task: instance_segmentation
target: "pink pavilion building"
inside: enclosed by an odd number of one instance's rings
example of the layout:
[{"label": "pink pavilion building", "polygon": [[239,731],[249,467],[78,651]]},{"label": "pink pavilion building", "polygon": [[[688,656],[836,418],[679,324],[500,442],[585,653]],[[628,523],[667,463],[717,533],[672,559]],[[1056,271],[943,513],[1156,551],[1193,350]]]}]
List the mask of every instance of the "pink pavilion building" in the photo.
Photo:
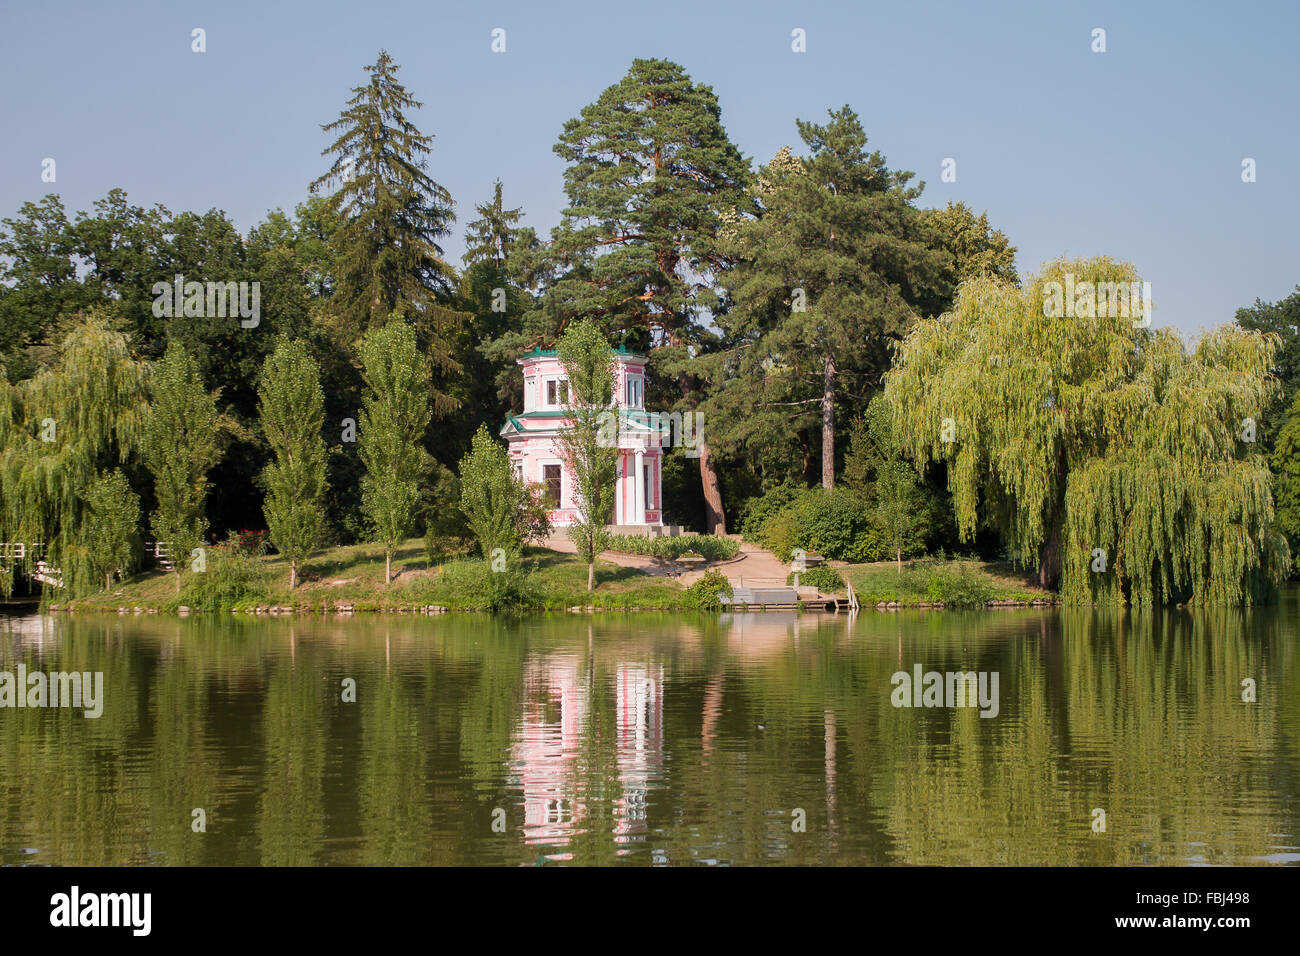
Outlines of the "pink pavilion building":
[{"label": "pink pavilion building", "polygon": [[[536,349],[517,360],[524,374],[524,408],[522,413],[509,415],[499,434],[507,441],[512,465],[528,484],[541,483],[551,503],[550,521],[554,527],[568,526],[576,520],[573,476],[563,461],[556,439],[566,424],[567,375],[554,350]],[[663,525],[660,434],[645,414],[646,357],[620,349],[615,352],[615,405],[620,411],[619,445],[613,526],[621,533],[675,534],[680,530]]]}]

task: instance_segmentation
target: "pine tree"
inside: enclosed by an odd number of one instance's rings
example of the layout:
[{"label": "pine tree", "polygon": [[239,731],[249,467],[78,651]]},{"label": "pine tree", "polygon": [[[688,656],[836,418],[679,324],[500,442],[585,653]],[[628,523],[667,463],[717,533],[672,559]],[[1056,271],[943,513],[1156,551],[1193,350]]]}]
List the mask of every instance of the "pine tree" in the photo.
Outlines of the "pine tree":
[{"label": "pine tree", "polygon": [[565,369],[568,381],[568,397],[564,407],[567,422],[557,440],[560,455],[573,478],[577,519],[569,528],[569,536],[576,546],[578,555],[588,564],[588,590],[593,590],[595,558],[607,545],[606,527],[613,509],[617,462],[618,411],[613,408],[614,368],[613,352],[596,324],[586,320],[569,326],[558,345],[557,354]]},{"label": "pine tree", "polygon": [[921,190],[908,185],[913,173],[890,170],[880,152],[866,152],[866,137],[856,114],[847,106],[830,112],[827,126],[800,121],[797,126],[810,155],[795,165],[787,158],[762,169],[762,215],[735,228],[734,250],[740,259],[730,282],[736,306],[721,320],[743,357],[729,387],[740,394],[741,407],[731,420],[746,421],[746,406],[782,410],[790,433],[821,427],[821,484],[829,491],[835,482],[837,404],[845,393],[862,394],[887,366],[891,341],[901,337],[916,314],[918,302],[942,286],[943,255],[928,246],[914,203]]},{"label": "pine tree", "polygon": [[[566,322],[579,317],[592,317],[615,342],[640,350],[653,348],[654,368],[663,396],[684,411],[694,410],[706,385],[698,356],[716,343],[709,318],[726,307],[720,292],[721,275],[731,262],[719,243],[718,231],[725,215],[749,215],[754,203],[745,190],[751,176],[749,165],[725,133],[716,96],[710,87],[693,82],[679,65],[665,60],[635,59],[626,76],[566,124],[555,151],[570,164],[564,173],[568,205],[549,252],[563,275],[551,285],[536,334],[554,339]],[[725,532],[721,481],[708,442],[700,441],[699,469],[710,531]]]},{"label": "pine tree", "polygon": [[391,581],[391,562],[397,546],[413,532],[420,494],[420,481],[429,469],[429,456],[420,445],[431,418],[429,405],[430,373],[426,362],[419,352],[413,328],[397,319],[368,333],[360,346],[366,389],[358,427],[358,453],[367,471],[361,481],[363,511],[385,549],[385,586]]},{"label": "pine tree", "polygon": [[282,338],[263,368],[259,389],[261,426],[275,458],[262,473],[267,491],[264,507],[271,542],[289,563],[289,590],[296,588],[300,564],[319,545],[324,525],[324,511],[326,451],[322,435],[324,416],[324,394],[319,381],[319,369],[302,342]]},{"label": "pine tree", "polygon": [[157,505],[150,522],[155,539],[166,543],[176,577],[177,591],[181,588],[182,569],[202,543],[207,530],[204,507],[209,488],[208,471],[223,457],[218,435],[220,430],[215,394],[207,393],[195,362],[183,347],[173,341],[153,370],[151,382],[151,402],[145,426],[142,447],[145,464],[153,475]]},{"label": "pine tree", "polygon": [[[459,315],[446,304],[454,290],[455,274],[437,241],[447,235],[454,218],[452,196],[426,173],[432,137],[421,133],[407,113],[422,106],[395,77],[400,67],[382,50],[376,63],[366,68],[370,81],[356,88],[340,118],[322,127],[326,132],[338,131],[338,137],[322,154],[336,157],[330,169],[312,184],[312,191],[336,182],[339,189],[330,195],[328,215],[339,220],[331,238],[337,273],[330,309],[354,339],[398,314],[417,324],[427,354],[441,376],[450,377],[460,370],[450,342]],[[435,413],[441,416],[455,409],[455,403],[444,387],[429,389]]]}]

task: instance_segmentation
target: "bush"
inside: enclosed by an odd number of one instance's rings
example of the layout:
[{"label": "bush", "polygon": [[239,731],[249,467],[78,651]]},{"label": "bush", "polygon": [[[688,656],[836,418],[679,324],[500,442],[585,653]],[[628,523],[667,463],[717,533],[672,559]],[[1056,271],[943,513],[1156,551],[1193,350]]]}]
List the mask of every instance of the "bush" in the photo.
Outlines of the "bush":
[{"label": "bush", "polygon": [[[807,570],[799,574],[800,586],[816,587],[821,593],[832,593],[846,590],[845,579],[833,568],[825,565],[821,565]],[[787,576],[787,585],[793,585],[795,576],[793,572]]]},{"label": "bush", "polygon": [[682,598],[682,606],[703,611],[717,611],[722,609],[720,595],[732,596],[733,590],[727,578],[719,571],[710,569],[685,591]]},{"label": "bush", "polygon": [[926,592],[932,602],[941,602],[948,607],[982,607],[995,598],[995,589],[988,579],[963,565],[957,564],[929,568],[926,581]]},{"label": "bush", "polygon": [[765,491],[762,495],[748,500],[741,511],[740,530],[745,540],[761,542],[768,522],[787,510],[799,497],[805,494],[807,490],[794,482],[788,480]]},{"label": "bush", "polygon": [[246,556],[259,557],[267,553],[269,541],[267,530],[243,530],[236,532],[232,531],[224,547],[232,548],[238,553]]},{"label": "bush", "polygon": [[620,553],[643,555],[665,560],[674,560],[688,550],[693,550],[709,561],[728,560],[739,552],[739,543],[732,539],[713,535],[692,535],[650,537],[645,535],[611,535],[608,550]]},{"label": "bush", "polygon": [[467,609],[493,612],[516,611],[539,607],[544,604],[544,599],[528,572],[518,565],[499,572],[492,571],[489,563],[479,560],[455,561],[444,565],[439,575],[438,583],[456,592],[459,604]]},{"label": "bush", "polygon": [[748,511],[751,524],[761,515],[766,515],[756,539],[783,561],[789,561],[796,548],[818,553],[827,558],[858,563],[880,560],[885,552],[883,537],[870,505],[855,493],[845,490],[827,492],[819,488],[799,491],[782,510],[772,512],[770,506],[789,490],[783,486],[765,495],[758,505]]},{"label": "bush", "polygon": [[895,601],[909,606],[921,603],[942,604],[948,608],[979,608],[996,599],[1033,600],[1035,594],[1001,588],[977,568],[954,562],[941,562],[928,560],[905,565],[901,573],[891,568],[865,569],[854,574],[855,588],[862,603],[869,606],[881,602]]},{"label": "bush", "polygon": [[846,490],[827,492],[821,489],[813,489],[799,498],[794,504],[796,538],[803,549],[820,553],[823,557],[859,563],[879,560],[885,550],[870,507],[863,499]]},{"label": "bush", "polygon": [[242,601],[263,598],[270,581],[271,574],[259,558],[244,552],[239,543],[233,539],[224,544],[207,548],[205,554],[206,570],[202,572],[186,571],[183,575],[183,582],[178,604],[211,611],[230,609]]}]

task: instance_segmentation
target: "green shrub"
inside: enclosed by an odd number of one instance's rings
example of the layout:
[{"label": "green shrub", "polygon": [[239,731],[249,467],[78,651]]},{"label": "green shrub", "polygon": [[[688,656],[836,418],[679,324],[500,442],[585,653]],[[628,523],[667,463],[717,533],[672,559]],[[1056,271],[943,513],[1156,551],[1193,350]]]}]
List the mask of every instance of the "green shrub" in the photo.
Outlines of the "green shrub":
[{"label": "green shrub", "polygon": [[236,542],[228,543],[205,549],[206,570],[201,572],[186,570],[183,575],[182,591],[176,603],[204,610],[228,610],[240,602],[263,598],[272,575],[259,558],[242,551]]},{"label": "green shrub", "polygon": [[821,489],[815,489],[800,497],[793,505],[799,548],[820,553],[823,557],[859,563],[878,560],[883,552],[882,542],[870,506],[855,494],[846,490],[827,492]]},{"label": "green shrub", "polygon": [[773,552],[780,560],[787,562],[791,560],[793,551],[796,547],[804,547],[799,531],[797,517],[791,507],[768,518],[758,539],[762,546]]},{"label": "green shrub", "polygon": [[996,596],[992,583],[985,577],[961,564],[931,567],[927,569],[926,592],[931,602],[941,602],[948,607],[982,607]]},{"label": "green shrub", "polygon": [[483,610],[495,613],[541,607],[545,602],[540,590],[527,570],[519,566],[510,567],[502,571],[493,571],[489,563],[481,560],[464,560],[451,562],[443,566],[437,580],[440,586],[454,592],[457,605],[466,609]]},{"label": "green shrub", "polygon": [[767,523],[788,509],[798,498],[806,493],[806,489],[793,481],[787,480],[767,490],[762,495],[749,499],[742,509],[740,521],[740,530],[745,540],[761,542],[764,536]]},{"label": "green shrub", "polygon": [[671,537],[667,536],[652,537],[644,535],[612,535],[607,549],[615,552],[647,556],[665,560],[673,560],[691,549],[709,561],[728,560],[739,552],[739,543],[732,539],[718,536],[691,534]]},{"label": "green shrub", "polygon": [[682,598],[682,606],[703,611],[716,611],[722,608],[720,595],[733,596],[732,588],[726,577],[719,571],[710,569],[685,591]]},{"label": "green shrub", "polygon": [[[821,593],[832,593],[846,590],[845,580],[834,568],[825,565],[821,565],[807,570],[799,574],[799,579],[800,586],[816,587]],[[793,585],[795,576],[793,572],[787,576],[787,585]]]},{"label": "green shrub", "polygon": [[828,492],[818,488],[805,490],[797,494],[783,510],[767,516],[758,535],[758,541],[784,561],[790,561],[796,548],[818,553],[825,558],[859,563],[881,560],[885,549],[879,526],[868,503],[851,491],[844,490]]}]

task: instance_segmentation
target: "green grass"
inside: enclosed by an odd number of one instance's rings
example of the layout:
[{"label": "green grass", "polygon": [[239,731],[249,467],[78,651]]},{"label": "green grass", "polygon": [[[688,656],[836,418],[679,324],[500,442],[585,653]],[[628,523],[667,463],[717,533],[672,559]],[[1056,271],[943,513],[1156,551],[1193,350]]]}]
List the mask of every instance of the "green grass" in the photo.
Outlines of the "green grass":
[{"label": "green grass", "polygon": [[[689,610],[691,598],[676,580],[597,560],[597,590],[586,592],[586,566],[576,556],[537,548],[526,549],[522,564],[527,573],[510,579],[490,575],[481,559],[459,559],[429,568],[420,539],[404,542],[393,559],[394,582],[383,586],[383,549],[371,543],[322,550],[302,567],[299,587],[291,593],[287,588],[288,566],[279,557],[265,557],[227,565],[210,558],[207,576],[187,573],[184,590],[178,595],[174,576],[156,571],[141,573],[111,591],[73,602],[53,602],[83,610],[111,611],[136,608],[172,612],[182,605],[195,609],[247,611],[269,606],[322,611],[350,605],[356,611],[414,611],[434,604],[454,611],[512,607],[559,610],[575,607],[611,609]],[[852,583],[863,606],[894,602],[909,607],[942,603],[946,607],[981,607],[992,601],[1029,601],[1053,598],[1007,565],[968,560],[921,559],[905,563],[901,574],[894,563],[834,564],[835,571]]]},{"label": "green grass", "polygon": [[892,602],[908,607],[939,604],[953,608],[982,607],[993,601],[1010,601],[1029,603],[1035,600],[1053,600],[1053,594],[1036,587],[1006,564],[963,559],[943,560],[920,559],[904,563],[901,573],[894,562],[836,566],[841,575],[852,584],[863,607]]},{"label": "green grass", "polygon": [[[141,573],[111,591],[80,600],[60,604],[78,609],[115,611],[121,607],[173,611],[181,607],[244,611],[269,605],[319,611],[350,604],[357,611],[414,610],[433,604],[453,610],[483,610],[486,600],[476,587],[488,574],[481,559],[462,559],[429,568],[421,539],[411,539],[399,548],[393,559],[394,580],[385,588],[382,547],[371,544],[345,546],[322,551],[300,569],[300,585],[292,593],[287,589],[288,565],[278,557],[250,559],[254,565],[253,584],[235,597],[208,599],[194,585],[214,583],[215,577],[199,583],[196,574],[186,573],[184,590],[178,595],[174,576],[156,571]],[[575,606],[609,608],[671,610],[680,607],[684,591],[674,580],[597,560],[595,592],[586,592],[587,568],[575,555],[530,548],[523,557],[530,606],[542,609],[562,609]],[[219,570],[211,560],[208,574]],[[210,595],[220,588],[200,589]]]}]

